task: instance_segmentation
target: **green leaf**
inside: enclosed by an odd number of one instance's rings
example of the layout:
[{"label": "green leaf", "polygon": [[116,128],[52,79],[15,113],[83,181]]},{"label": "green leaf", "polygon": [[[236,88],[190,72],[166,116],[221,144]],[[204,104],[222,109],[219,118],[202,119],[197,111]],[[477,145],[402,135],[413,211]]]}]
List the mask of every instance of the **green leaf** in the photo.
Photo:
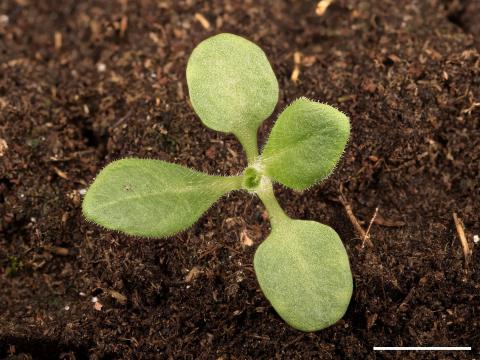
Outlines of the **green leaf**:
[{"label": "green leaf", "polygon": [[200,43],[193,51],[188,62],[186,74],[190,97],[193,106],[202,121],[206,126],[215,130],[235,134],[243,143],[247,141],[246,137],[255,137],[256,145],[256,131],[261,123],[274,111],[278,98],[278,85],[277,80],[265,54],[257,45],[241,37],[232,34],[224,33],[209,38]]},{"label": "green leaf", "polygon": [[350,127],[348,117],[338,110],[331,106],[311,101],[305,98],[300,98],[294,102],[281,113],[272,130],[262,154],[262,162],[265,174],[281,184],[296,190],[303,190],[326,178],[333,170],[343,152],[349,137]]},{"label": "green leaf", "polygon": [[254,259],[254,267],[262,291],[280,316],[291,326],[302,331],[316,331],[332,325],[340,319],[346,311],[351,298],[353,285],[351,272],[346,251],[338,235],[332,228],[314,221],[293,220],[285,218],[281,223],[277,223],[269,237],[258,247]]},{"label": "green leaf", "polygon": [[212,176],[177,165],[162,161],[147,159],[135,159],[131,158],[112,162],[102,170],[88,190],[83,202],[83,213],[86,218],[109,229],[117,230],[132,235],[151,237],[164,237],[173,235],[189,227],[216,201],[224,194],[241,187],[241,177],[228,177]]}]

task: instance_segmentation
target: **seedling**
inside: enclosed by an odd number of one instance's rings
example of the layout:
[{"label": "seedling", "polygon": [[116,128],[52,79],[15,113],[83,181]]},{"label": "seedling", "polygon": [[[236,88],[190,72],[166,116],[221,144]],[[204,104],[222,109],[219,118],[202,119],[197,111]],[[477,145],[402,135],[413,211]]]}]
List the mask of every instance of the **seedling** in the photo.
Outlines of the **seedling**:
[{"label": "seedling", "polygon": [[340,158],[349,137],[350,127],[348,118],[333,107],[303,98],[296,100],[280,114],[261,153],[257,150],[257,128],[273,111],[278,100],[278,82],[263,51],[255,44],[241,37],[230,34],[220,34],[201,42],[194,50],[188,62],[186,74],[191,103],[204,125],[217,131],[234,134],[242,144],[248,158],[248,166],[240,176],[211,176],[179,165],[157,160],[131,158],[114,161],[102,170],[88,190],[83,203],[83,213],[86,218],[107,228],[131,235],[158,238],[172,236],[194,224],[205,211],[224,194],[242,189],[258,195],[268,211],[272,229],[268,238],[259,245],[254,256],[254,268],[262,291],[281,317],[293,327],[303,331],[315,331],[332,325],[344,315],[352,294],[352,277],[346,251],[337,233],[329,226],[312,221],[290,219],[283,211],[274,196],[272,181],[293,189],[302,191],[325,179],[332,171]]}]

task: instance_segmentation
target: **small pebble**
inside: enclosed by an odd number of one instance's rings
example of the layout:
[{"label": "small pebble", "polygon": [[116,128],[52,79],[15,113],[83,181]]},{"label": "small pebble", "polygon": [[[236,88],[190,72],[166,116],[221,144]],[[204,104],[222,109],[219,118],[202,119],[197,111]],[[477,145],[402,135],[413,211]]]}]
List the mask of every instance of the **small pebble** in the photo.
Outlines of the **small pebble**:
[{"label": "small pebble", "polygon": [[85,195],[87,191],[86,189],[79,189],[78,191],[80,195]]},{"label": "small pebble", "polygon": [[473,239],[475,244],[479,243],[480,241],[479,235],[474,235]]},{"label": "small pebble", "polygon": [[103,63],[98,63],[97,66],[97,71],[101,73],[101,72],[105,72],[106,70],[106,65]]},{"label": "small pebble", "polygon": [[8,16],[4,14],[0,14],[0,26],[4,26],[8,25],[9,21],[9,17]]},{"label": "small pebble", "polygon": [[67,304],[64,308],[65,311],[68,311],[70,308]]},{"label": "small pebble", "polygon": [[96,297],[92,297],[91,302],[95,303],[98,302],[98,298]]}]

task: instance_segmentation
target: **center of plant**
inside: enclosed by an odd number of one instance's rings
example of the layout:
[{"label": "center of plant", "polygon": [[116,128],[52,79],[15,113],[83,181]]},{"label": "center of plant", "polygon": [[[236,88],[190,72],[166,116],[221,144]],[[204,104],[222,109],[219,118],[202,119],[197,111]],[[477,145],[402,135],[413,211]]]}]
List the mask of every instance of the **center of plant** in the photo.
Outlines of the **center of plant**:
[{"label": "center of plant", "polygon": [[243,179],[242,184],[244,188],[250,191],[255,191],[258,187],[260,183],[262,176],[255,168],[251,167],[247,167],[243,173]]}]

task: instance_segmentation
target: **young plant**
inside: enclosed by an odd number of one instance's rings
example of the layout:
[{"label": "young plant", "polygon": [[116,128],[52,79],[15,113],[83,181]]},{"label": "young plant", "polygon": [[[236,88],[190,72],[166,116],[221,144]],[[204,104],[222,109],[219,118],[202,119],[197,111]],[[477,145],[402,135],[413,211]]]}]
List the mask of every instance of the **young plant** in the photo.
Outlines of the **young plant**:
[{"label": "young plant", "polygon": [[258,151],[257,138],[258,127],[273,111],[277,103],[279,90],[276,77],[263,51],[255,44],[241,37],[230,34],[220,34],[201,42],[194,50],[188,62],[186,74],[191,102],[204,125],[217,131],[234,134],[244,147],[249,165],[240,176],[211,176],[179,165],[157,160],[129,158],[112,162],[102,170],[88,190],[83,202],[83,213],[86,218],[107,228],[138,236],[158,238],[172,236],[192,225],[215,202],[226,193],[242,189],[258,195],[269,213],[272,231],[266,240],[257,248],[254,258],[254,268],[262,291],[280,316],[293,327],[303,331],[315,331],[332,325],[344,315],[352,294],[352,277],[346,251],[337,233],[329,226],[312,221],[290,219],[283,211],[274,196],[272,181],[301,192],[325,179],[332,171],[340,158],[349,137],[350,125],[347,117],[333,107],[303,98],[296,100],[280,114],[260,155]]}]

